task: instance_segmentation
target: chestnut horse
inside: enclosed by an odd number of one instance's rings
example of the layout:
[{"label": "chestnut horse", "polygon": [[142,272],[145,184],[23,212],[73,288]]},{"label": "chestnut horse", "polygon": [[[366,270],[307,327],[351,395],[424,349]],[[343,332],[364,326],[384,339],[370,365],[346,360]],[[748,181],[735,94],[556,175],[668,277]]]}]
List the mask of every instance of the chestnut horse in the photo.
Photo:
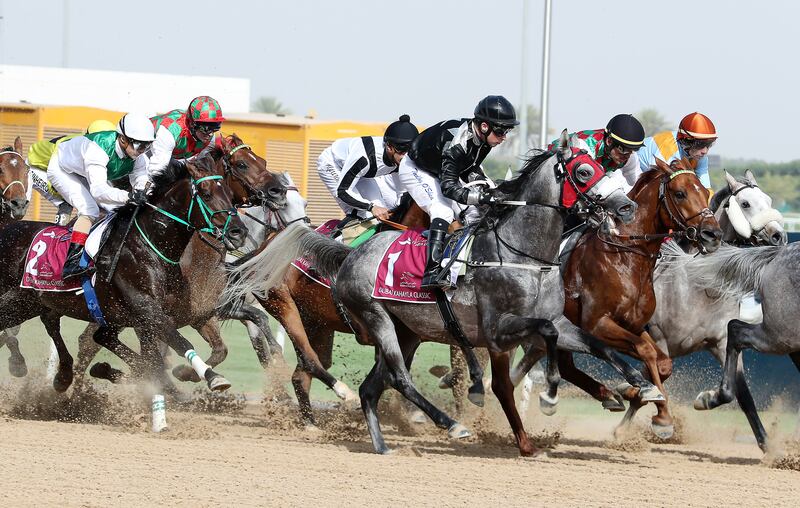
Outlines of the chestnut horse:
[{"label": "chestnut horse", "polygon": [[[13,145],[0,150],[0,188],[2,192],[0,196],[0,229],[16,220],[21,220],[26,214],[28,203],[26,192],[28,185],[28,167],[25,161],[22,142],[20,137],[16,137]],[[27,367],[25,361],[20,352],[16,335],[19,331],[19,326],[0,331],[0,348],[4,345],[8,346],[10,352],[9,361],[9,371],[13,377],[24,377],[27,373]]]},{"label": "chestnut horse", "polygon": [[[715,251],[720,245],[722,232],[716,219],[708,207],[709,193],[686,163],[680,160],[672,167],[657,159],[657,166],[640,177],[629,195],[638,205],[637,220],[627,225],[621,225],[616,236],[607,236],[596,230],[588,232],[581,238],[571,254],[563,273],[565,290],[565,315],[574,323],[616,349],[643,361],[650,378],[666,397],[663,382],[671,374],[672,362],[668,355],[659,348],[645,327],[654,313],[656,302],[653,287],[653,270],[664,238],[687,240],[696,244],[702,253]],[[594,382],[574,365],[572,355],[565,353],[560,356],[559,367],[563,378],[583,389],[599,400],[607,400],[608,394],[600,392],[608,389]],[[666,439],[673,434],[673,421],[666,399],[655,403],[659,411],[652,419],[653,431],[661,437]],[[625,398],[634,399],[638,390],[624,384],[619,389]]]}]

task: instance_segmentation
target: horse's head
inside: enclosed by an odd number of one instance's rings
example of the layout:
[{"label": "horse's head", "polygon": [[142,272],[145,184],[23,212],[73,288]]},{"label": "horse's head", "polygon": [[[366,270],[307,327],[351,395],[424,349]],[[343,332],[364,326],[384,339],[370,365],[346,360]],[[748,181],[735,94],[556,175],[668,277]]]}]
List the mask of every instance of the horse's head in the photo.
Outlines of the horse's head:
[{"label": "horse's head", "polygon": [[189,223],[200,231],[210,233],[216,237],[222,239],[229,250],[235,250],[244,244],[247,234],[247,229],[239,217],[233,204],[233,193],[224,182],[223,177],[216,172],[214,160],[210,157],[206,156],[186,161],[185,168],[191,179],[191,193],[188,218]]},{"label": "horse's head", "polygon": [[28,203],[26,193],[28,185],[28,167],[22,154],[23,146],[20,137],[16,137],[13,147],[9,147],[0,150],[0,189],[2,193],[0,197],[0,216],[8,213],[15,220],[22,219],[26,214]]},{"label": "horse's head", "polygon": [[687,160],[678,160],[669,165],[660,159],[656,159],[656,168],[660,177],[658,191],[658,204],[661,222],[670,229],[677,231],[682,231],[687,239],[697,244],[702,253],[713,252],[719,248],[722,236],[722,231],[713,213],[708,207],[709,192],[702,184]]},{"label": "horse's head", "polygon": [[[783,227],[783,216],[779,211],[772,207],[772,198],[760,189],[752,172],[747,169],[744,179],[736,179],[725,170],[727,188],[722,190],[718,199],[712,200],[712,207],[721,221],[723,227],[733,229],[733,234],[727,230],[724,238],[726,241],[737,236],[742,240],[757,245],[785,245],[787,241],[787,235]],[[722,221],[722,212],[727,216],[728,222]],[[718,206],[722,205],[721,211],[716,210],[714,205]]]},{"label": "horse's head", "polygon": [[268,170],[266,160],[256,155],[249,145],[245,144],[236,134],[221,139],[222,146],[220,154],[228,184],[233,192],[237,205],[251,205],[266,206],[273,210],[278,210],[286,206],[286,188],[279,180],[277,175]]},{"label": "horse's head", "polygon": [[621,219],[626,224],[633,220],[636,210],[636,204],[624,192],[623,183],[619,180],[610,178],[600,164],[585,152],[570,146],[566,128],[562,133],[557,148],[556,174],[562,178],[561,205],[571,209],[579,203],[589,209],[599,207]]}]

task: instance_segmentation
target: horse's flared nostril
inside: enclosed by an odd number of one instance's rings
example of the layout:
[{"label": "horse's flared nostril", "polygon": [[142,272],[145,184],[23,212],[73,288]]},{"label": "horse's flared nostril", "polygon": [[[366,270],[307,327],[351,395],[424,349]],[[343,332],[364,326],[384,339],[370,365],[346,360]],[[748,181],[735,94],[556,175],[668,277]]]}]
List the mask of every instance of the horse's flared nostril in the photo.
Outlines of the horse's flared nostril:
[{"label": "horse's flared nostril", "polygon": [[707,242],[716,242],[720,240],[722,236],[721,230],[713,229],[702,229],[700,233],[701,239]]},{"label": "horse's flared nostril", "polygon": [[276,198],[285,197],[287,190],[285,187],[281,186],[273,186],[268,189],[267,192],[270,197]]},{"label": "horse's flared nostril", "polygon": [[786,233],[780,232],[774,232],[770,237],[770,244],[776,246],[785,244],[786,242],[784,235]]}]

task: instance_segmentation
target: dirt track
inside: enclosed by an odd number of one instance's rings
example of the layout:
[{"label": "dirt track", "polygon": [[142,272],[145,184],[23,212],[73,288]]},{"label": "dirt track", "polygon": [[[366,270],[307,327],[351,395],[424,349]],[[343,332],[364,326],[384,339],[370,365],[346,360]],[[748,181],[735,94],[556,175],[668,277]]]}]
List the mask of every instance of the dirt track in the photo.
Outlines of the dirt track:
[{"label": "dirt track", "polygon": [[[796,506],[800,493],[800,472],[774,469],[764,465],[760,451],[751,443],[735,443],[726,432],[712,432],[702,443],[653,445],[637,437],[616,445],[611,444],[608,423],[562,417],[557,425],[564,437],[548,455],[534,459],[519,459],[516,449],[506,442],[506,429],[497,425],[497,414],[468,421],[477,435],[465,442],[452,442],[428,423],[412,437],[387,425],[387,439],[397,452],[389,457],[372,454],[371,447],[357,412],[324,423],[322,432],[311,433],[297,429],[277,412],[266,416],[260,404],[232,415],[169,412],[170,431],[160,435],[149,433],[145,414],[126,414],[122,425],[98,425],[26,420],[0,415],[0,488],[5,506],[53,505],[68,506],[148,505],[237,506],[269,505],[294,506],[375,506],[404,504],[447,506],[501,502],[506,505],[561,505],[604,506],[741,505]],[[638,486],[635,492],[624,487],[631,484]]]}]

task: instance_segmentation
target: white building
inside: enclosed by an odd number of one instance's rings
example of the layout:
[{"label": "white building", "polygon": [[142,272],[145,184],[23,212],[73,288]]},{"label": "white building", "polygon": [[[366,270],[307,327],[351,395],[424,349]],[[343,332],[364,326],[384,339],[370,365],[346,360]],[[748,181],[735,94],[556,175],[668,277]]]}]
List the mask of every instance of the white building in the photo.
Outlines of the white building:
[{"label": "white building", "polygon": [[231,112],[243,113],[249,112],[250,98],[250,80],[242,78],[157,74],[65,68],[0,65],[0,103],[26,102],[30,103],[69,106],[85,106],[117,111],[135,111],[151,115],[177,108],[186,108],[192,98],[201,95],[210,95],[220,102],[224,113]]}]

